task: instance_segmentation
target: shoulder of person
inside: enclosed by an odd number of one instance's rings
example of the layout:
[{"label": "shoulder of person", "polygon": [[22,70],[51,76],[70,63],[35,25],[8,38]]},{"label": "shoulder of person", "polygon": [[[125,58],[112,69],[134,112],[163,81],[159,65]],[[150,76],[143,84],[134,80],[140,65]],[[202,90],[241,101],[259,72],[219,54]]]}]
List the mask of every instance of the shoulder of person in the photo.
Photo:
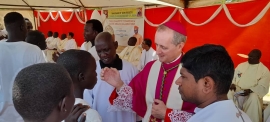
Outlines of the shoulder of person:
[{"label": "shoulder of person", "polygon": [[99,114],[96,110],[90,108],[90,109],[87,110],[83,113],[86,113],[86,122],[102,122],[102,120]]},{"label": "shoulder of person", "polygon": [[155,62],[156,61],[158,60],[154,60],[152,61],[151,61],[147,63],[142,71],[151,69],[152,66]]},{"label": "shoulder of person", "polygon": [[132,65],[133,64],[125,60],[122,60],[123,70],[125,68],[126,69],[127,68],[128,69],[136,67]]},{"label": "shoulder of person", "polygon": [[261,65],[263,71],[264,70],[265,73],[270,73],[268,68],[261,62],[258,64]]},{"label": "shoulder of person", "polygon": [[243,62],[237,65],[236,69],[243,68],[241,67],[245,66],[249,64],[246,60],[246,62]]}]

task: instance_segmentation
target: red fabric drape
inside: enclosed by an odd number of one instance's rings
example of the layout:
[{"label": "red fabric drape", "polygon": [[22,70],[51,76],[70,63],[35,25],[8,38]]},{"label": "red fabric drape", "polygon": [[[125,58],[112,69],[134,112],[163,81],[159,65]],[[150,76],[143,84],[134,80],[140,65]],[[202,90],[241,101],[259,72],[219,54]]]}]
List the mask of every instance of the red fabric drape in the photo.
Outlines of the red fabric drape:
[{"label": "red fabric drape", "polygon": [[[270,69],[270,50],[268,49],[270,46],[270,9],[259,22],[254,25],[247,27],[238,27],[231,23],[228,19],[223,10],[217,15],[217,17],[208,24],[201,26],[194,26],[185,21],[182,17],[178,11],[172,20],[178,20],[185,24],[187,29],[188,37],[187,42],[184,48],[184,53],[193,47],[202,45],[207,43],[224,45],[227,50],[232,58],[236,67],[238,64],[248,60],[241,57],[237,56],[237,52],[238,53],[248,54],[252,49],[257,48],[262,51],[262,56],[261,61]],[[231,14],[233,19],[240,24],[245,24],[249,22],[257,16],[267,4],[270,0],[262,0],[256,1],[236,4],[228,4],[227,6]],[[197,23],[201,23],[205,21],[217,10],[219,6],[212,6],[210,7],[194,8],[186,9],[185,12],[188,17],[192,22]],[[153,23],[158,24],[162,22],[173,12],[174,8],[167,7],[165,8],[147,9],[145,13],[147,19]],[[145,38],[149,38],[154,40],[154,36],[156,28],[149,25],[145,21]],[[155,47],[155,45],[152,46]]]},{"label": "red fabric drape", "polygon": [[[232,58],[236,66],[240,63],[247,60],[236,55],[240,53],[248,54],[252,49],[257,48],[262,51],[262,57],[261,61],[270,69],[270,50],[267,49],[270,45],[269,38],[270,40],[270,9],[259,22],[254,25],[247,27],[238,27],[231,23],[228,19],[223,10],[217,15],[217,17],[208,24],[201,26],[194,26],[185,21],[182,17],[178,11],[171,20],[178,20],[185,24],[187,29],[188,37],[187,43],[184,48],[184,52],[196,46],[202,45],[206,43],[219,44],[225,46]],[[236,4],[228,4],[227,6],[231,14],[233,19],[240,24],[245,24],[249,22],[257,16],[267,4],[270,0],[258,0],[256,1],[248,2]],[[75,33],[75,38],[79,46],[83,43],[83,29],[84,25],[80,23],[74,14],[72,20],[68,23],[63,23],[59,16],[58,20],[54,21],[50,18],[48,22],[39,21],[41,26],[38,29],[46,34],[48,30],[57,31],[61,34],[71,31]],[[212,6],[210,7],[194,8],[186,9],[185,12],[189,19],[193,22],[197,23],[201,23],[207,20],[214,12],[219,6]],[[146,18],[153,23],[158,24],[162,22],[173,12],[174,8],[168,7],[161,8],[147,9],[145,11]],[[149,25],[145,22],[144,35],[145,38],[150,38],[153,42],[156,28]],[[89,19],[93,10],[87,10],[87,16]],[[70,14],[63,12],[63,16],[68,16],[64,18],[67,20],[70,15]],[[47,17],[48,13],[41,13],[43,18]],[[154,43],[153,45],[154,49],[155,47]]]},{"label": "red fabric drape", "polygon": [[[83,31],[84,29],[84,24],[80,23],[77,18],[75,14],[75,12],[73,16],[73,17],[70,22],[66,23],[62,21],[60,17],[55,21],[50,18],[47,22],[44,22],[40,20],[40,27],[38,27],[38,31],[39,30],[45,34],[47,37],[47,32],[50,30],[54,32],[58,32],[60,38],[60,35],[64,33],[67,34],[68,32],[72,32],[74,33],[74,37],[76,41],[78,46],[80,46],[84,41]],[[67,20],[68,20],[71,14],[71,12],[61,12],[66,21]],[[94,10],[86,10],[87,16],[87,18],[90,18],[93,11]],[[41,15],[45,20],[48,15],[48,13],[46,12],[41,12]],[[55,17],[57,12],[52,12],[53,16]],[[35,15],[37,15],[37,12],[35,12]]]}]

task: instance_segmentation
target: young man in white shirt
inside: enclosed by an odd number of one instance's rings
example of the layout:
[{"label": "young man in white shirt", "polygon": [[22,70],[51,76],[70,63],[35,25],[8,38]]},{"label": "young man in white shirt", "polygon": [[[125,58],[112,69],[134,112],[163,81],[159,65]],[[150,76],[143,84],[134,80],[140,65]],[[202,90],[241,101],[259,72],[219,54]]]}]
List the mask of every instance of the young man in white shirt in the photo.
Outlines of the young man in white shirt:
[{"label": "young man in white shirt", "polygon": [[151,61],[159,59],[158,58],[157,54],[156,56],[156,51],[151,47],[152,45],[152,41],[149,39],[144,39],[143,43],[142,41],[142,46],[143,50],[141,56],[140,61],[137,67],[139,71],[141,71],[147,63]]},{"label": "young man in white shirt", "polygon": [[29,43],[37,46],[42,50],[43,54],[44,57],[46,62],[47,62],[47,58],[45,52],[46,46],[45,37],[40,31],[36,30],[32,31],[27,34],[26,41],[27,42]]},{"label": "young man in white shirt", "polygon": [[74,92],[72,80],[69,75],[69,74],[64,67],[58,64],[52,63],[41,63],[39,64],[35,64],[27,67],[21,70],[16,77],[14,83],[12,90],[12,100],[17,112],[22,116],[23,120],[15,120],[16,118],[12,121],[0,121],[3,122],[61,122],[63,119],[67,122],[85,122],[86,114],[84,113],[82,117],[79,117],[83,112],[89,109],[89,106],[84,105],[80,104],[73,106],[75,100],[74,97]]},{"label": "young man in white shirt", "polygon": [[11,12],[7,14],[6,14],[4,18],[4,21],[6,29],[9,35],[8,34],[8,39],[6,42],[1,40],[0,45],[0,100],[0,121],[3,122],[12,122],[23,121],[22,119],[15,109],[12,100],[12,88],[14,81],[14,79],[18,72],[22,69],[26,67],[37,63],[41,63],[45,62],[42,51],[36,46],[28,43],[24,42],[25,39],[27,34],[27,30],[25,21],[23,17],[20,13],[15,12]]},{"label": "young man in white shirt", "polygon": [[[225,48],[223,46],[210,44],[197,47],[196,47],[188,51],[183,57],[181,61],[182,69],[181,67],[180,72],[181,76],[177,79],[176,84],[180,86],[178,89],[181,96],[183,100],[196,104],[197,106],[194,111],[196,113],[186,122],[251,122],[251,121],[247,114],[242,111],[236,106],[232,100],[228,100],[227,96],[234,74],[234,65],[232,60]],[[176,120],[180,120],[183,118],[189,118],[183,115],[188,115],[187,112],[180,111],[170,116]]]},{"label": "young man in white shirt", "polygon": [[[75,100],[75,104],[76,104],[80,103],[84,105],[88,105],[86,101],[83,100],[83,94],[85,89],[92,90],[97,82],[96,63],[95,59],[93,57],[90,53],[86,51],[80,50],[71,49],[66,51],[60,55],[56,63],[61,65],[64,66],[69,73],[73,82]],[[97,111],[93,109],[89,109],[85,112],[86,114],[86,122],[102,122],[101,118]]]},{"label": "young man in white shirt", "polygon": [[67,35],[67,41],[65,45],[64,50],[65,51],[72,49],[77,49],[77,44],[74,38],[74,33],[73,32],[69,32]]},{"label": "young man in white shirt", "polygon": [[48,31],[46,40],[45,41],[47,46],[48,46],[50,42],[54,39],[53,36],[53,32],[52,31]]},{"label": "young man in white shirt", "polygon": [[99,60],[99,57],[96,51],[95,44],[95,39],[97,35],[101,32],[103,32],[103,28],[102,24],[99,20],[93,19],[87,21],[84,27],[84,38],[85,42],[81,45],[81,50],[85,50],[91,53],[93,57],[97,60]]}]

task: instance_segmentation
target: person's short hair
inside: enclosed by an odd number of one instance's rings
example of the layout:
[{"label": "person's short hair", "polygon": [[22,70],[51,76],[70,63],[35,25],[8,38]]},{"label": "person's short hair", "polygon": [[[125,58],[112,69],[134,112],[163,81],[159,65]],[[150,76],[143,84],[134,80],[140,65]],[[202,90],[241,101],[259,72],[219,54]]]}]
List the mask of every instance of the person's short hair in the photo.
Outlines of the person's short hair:
[{"label": "person's short hair", "polygon": [[52,31],[48,31],[48,34],[53,35],[53,32]]},{"label": "person's short hair", "polygon": [[[186,35],[185,37],[184,35],[177,32],[173,30],[173,38],[172,43],[175,45],[177,45],[181,43],[182,42],[184,42],[185,44],[187,37],[186,39]],[[164,25],[160,25],[159,27],[158,25],[157,31],[164,31],[168,29],[171,29],[169,28],[168,27]]]},{"label": "person's short hair", "polygon": [[70,49],[72,50],[68,50],[61,54],[57,60],[57,62],[56,63],[61,65],[64,66],[69,73],[72,78],[76,77],[80,72],[84,72],[86,70],[90,70],[85,68],[87,68],[88,67],[84,67],[89,63],[89,61],[92,57],[94,61],[95,60],[91,54],[89,52],[82,50]]},{"label": "person's short hair", "polygon": [[74,33],[72,32],[67,33],[73,38],[74,37]]},{"label": "person's short hair", "polygon": [[92,29],[98,32],[98,33],[103,32],[103,25],[102,24],[99,20],[93,19],[89,20],[86,22],[86,24],[90,24],[91,22],[92,26]]},{"label": "person's short hair", "polygon": [[128,43],[129,46],[135,46],[137,42],[137,38],[135,37],[130,37]]},{"label": "person's short hair", "polygon": [[200,79],[207,76],[211,77],[214,80],[216,89],[216,94],[218,95],[227,94],[231,85],[234,74],[234,65],[232,60],[228,53],[224,47],[220,45],[206,44],[208,45],[199,46],[190,50],[185,54],[181,60],[182,66],[183,67],[187,69],[187,71],[193,75],[197,83],[199,79]]},{"label": "person's short hair", "polygon": [[59,36],[59,33],[58,32],[54,32],[53,35],[54,36],[55,35]]},{"label": "person's short hair", "polygon": [[26,42],[31,43],[29,44],[37,45],[41,50],[45,50],[46,48],[46,44],[45,39],[46,41],[45,37],[42,32],[41,32],[37,30],[33,30],[35,31],[30,31],[27,36],[26,38]]},{"label": "person's short hair", "polygon": [[150,48],[152,44],[152,41],[150,39],[146,38],[144,40],[145,44],[149,46]]},{"label": "person's short hair", "polygon": [[58,64],[52,63],[42,63],[38,64],[32,65],[21,70],[17,75],[15,79],[12,91],[12,97],[15,109],[21,115],[24,120],[39,121],[44,121],[59,104],[60,101],[66,96],[72,95],[71,94],[72,81],[70,76],[64,67]]},{"label": "person's short hair", "polygon": [[15,26],[21,26],[19,25],[23,23],[21,22],[25,22],[23,17],[20,13],[16,12],[9,12],[11,13],[7,13],[4,18],[4,23],[6,27],[7,31],[8,30],[8,26],[11,24],[19,24]]},{"label": "person's short hair", "polygon": [[260,59],[262,54],[260,50],[258,49],[253,49],[251,52],[256,54],[258,57],[258,59]]},{"label": "person's short hair", "polygon": [[62,34],[61,36],[61,40],[63,40],[67,38],[67,35],[66,34]]}]

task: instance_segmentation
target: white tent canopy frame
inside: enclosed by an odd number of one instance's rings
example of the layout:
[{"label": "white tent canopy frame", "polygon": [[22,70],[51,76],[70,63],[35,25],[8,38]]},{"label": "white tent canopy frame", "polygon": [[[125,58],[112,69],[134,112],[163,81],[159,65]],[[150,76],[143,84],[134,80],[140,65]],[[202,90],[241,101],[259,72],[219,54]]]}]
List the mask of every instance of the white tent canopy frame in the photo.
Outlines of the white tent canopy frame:
[{"label": "white tent canopy frame", "polygon": [[[169,15],[167,19],[165,19],[162,23],[158,24],[155,24],[149,21],[145,15],[144,17],[146,22],[151,26],[156,27],[162,24],[167,22],[167,21],[171,20],[171,19],[177,12],[181,12],[180,13],[185,20],[190,24],[196,26],[201,26],[206,24],[210,22],[223,10],[224,10],[226,15],[229,20],[230,21],[236,26],[241,27],[245,27],[253,25],[257,23],[266,13],[269,10],[270,6],[270,2],[268,2],[268,3],[256,17],[248,23],[246,24],[240,24],[235,21],[232,17],[230,13],[230,12],[225,4],[220,5],[220,7],[213,13],[211,17],[204,22],[200,23],[195,23],[190,20],[185,13],[183,9],[175,8],[175,10]],[[68,20],[65,20],[62,15],[60,10],[58,12],[55,18],[50,11],[48,15],[45,20],[41,15],[39,11],[38,14],[38,19],[39,19],[44,22],[49,21],[47,20],[51,17],[54,21],[58,20],[59,15],[63,22],[69,22],[75,13],[76,16],[80,23],[81,22],[82,24],[86,23],[79,18],[81,17],[78,17],[76,10],[70,12],[72,12],[72,13]],[[102,17],[98,17],[96,18],[100,18]],[[105,20],[100,20],[103,21]]]}]

